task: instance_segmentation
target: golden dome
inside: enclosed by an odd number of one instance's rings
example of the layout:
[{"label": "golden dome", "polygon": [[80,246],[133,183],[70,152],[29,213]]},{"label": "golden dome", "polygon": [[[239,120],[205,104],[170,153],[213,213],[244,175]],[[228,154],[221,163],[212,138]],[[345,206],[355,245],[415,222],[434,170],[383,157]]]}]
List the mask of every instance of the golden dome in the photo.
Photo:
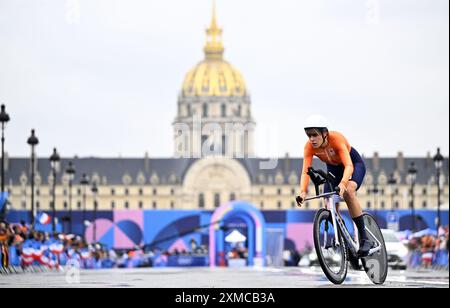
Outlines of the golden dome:
[{"label": "golden dome", "polygon": [[200,63],[187,74],[183,86],[183,92],[184,96],[246,96],[246,89],[244,80],[241,74],[232,65],[225,61],[213,60],[205,60]]},{"label": "golden dome", "polygon": [[240,72],[229,63],[223,59],[224,49],[222,42],[222,30],[217,25],[215,9],[214,4],[213,13],[213,17],[210,28],[206,30],[207,36],[207,42],[204,48],[205,56],[205,60],[201,62],[186,75],[183,85],[182,92],[183,96],[201,96],[205,97],[216,96],[226,97],[231,96],[239,96],[241,97],[246,95],[246,89],[245,82]]}]

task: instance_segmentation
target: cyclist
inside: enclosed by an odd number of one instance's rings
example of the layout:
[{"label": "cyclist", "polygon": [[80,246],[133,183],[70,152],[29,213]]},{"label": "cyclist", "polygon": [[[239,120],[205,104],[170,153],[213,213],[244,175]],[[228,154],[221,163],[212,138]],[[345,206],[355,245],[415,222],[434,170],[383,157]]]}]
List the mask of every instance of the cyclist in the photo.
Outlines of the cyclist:
[{"label": "cyclist", "polygon": [[[327,170],[336,177],[336,182],[331,184],[335,187],[340,187],[340,197],[344,199],[347,204],[350,214],[358,229],[360,244],[360,249],[357,254],[361,257],[367,256],[370,250],[374,245],[369,239],[367,235],[361,206],[357,198],[356,193],[361,186],[366,172],[365,163],[357,151],[353,148],[342,134],[334,131],[329,131],[329,126],[325,117],[319,115],[315,115],[308,118],[304,126],[305,131],[309,139],[304,148],[304,160],[301,178],[300,191],[300,197],[303,201],[306,198],[309,181],[308,170],[312,165],[314,155],[327,164]],[[324,193],[331,192],[326,184]],[[302,204],[297,200],[298,206]]]}]

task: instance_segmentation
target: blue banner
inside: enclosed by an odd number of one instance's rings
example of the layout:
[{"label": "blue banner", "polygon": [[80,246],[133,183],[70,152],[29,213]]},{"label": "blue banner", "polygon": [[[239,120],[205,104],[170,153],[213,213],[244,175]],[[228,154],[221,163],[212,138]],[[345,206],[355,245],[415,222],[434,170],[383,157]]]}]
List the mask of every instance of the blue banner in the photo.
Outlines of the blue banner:
[{"label": "blue banner", "polygon": [[0,211],[2,211],[5,206],[6,206],[8,198],[8,192],[2,192],[0,195]]}]

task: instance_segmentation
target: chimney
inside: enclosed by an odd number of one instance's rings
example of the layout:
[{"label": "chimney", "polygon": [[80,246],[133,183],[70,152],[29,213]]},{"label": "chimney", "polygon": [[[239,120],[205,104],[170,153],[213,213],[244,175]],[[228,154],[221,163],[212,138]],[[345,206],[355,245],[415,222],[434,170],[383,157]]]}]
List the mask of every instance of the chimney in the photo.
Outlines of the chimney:
[{"label": "chimney", "polygon": [[404,157],[403,152],[399,152],[397,156],[396,166],[398,171],[403,172],[404,172],[405,168],[405,161]]},{"label": "chimney", "polygon": [[374,171],[378,171],[380,168],[380,160],[379,153],[377,152],[375,152],[373,156],[373,167]]},{"label": "chimney", "polygon": [[144,160],[144,164],[145,172],[148,173],[150,172],[150,163],[149,156],[148,152],[145,152]]},{"label": "chimney", "polygon": [[290,158],[289,153],[286,153],[285,157],[284,168],[284,175],[286,175],[290,174],[290,167],[291,169]]},{"label": "chimney", "polygon": [[425,168],[428,169],[432,167],[433,167],[433,159],[431,155],[430,151],[428,151],[427,154],[425,161]]}]

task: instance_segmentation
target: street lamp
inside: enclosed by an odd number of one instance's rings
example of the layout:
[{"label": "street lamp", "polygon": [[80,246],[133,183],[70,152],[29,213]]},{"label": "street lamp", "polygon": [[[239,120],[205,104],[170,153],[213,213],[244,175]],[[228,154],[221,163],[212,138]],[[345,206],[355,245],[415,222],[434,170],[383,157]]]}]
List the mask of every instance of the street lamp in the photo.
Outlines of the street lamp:
[{"label": "street lamp", "polygon": [[72,207],[72,190],[73,182],[75,175],[76,172],[72,162],[70,161],[68,166],[66,170],[65,171],[68,176],[69,182],[69,233],[72,234],[73,225],[72,223],[73,219]]},{"label": "street lamp", "polygon": [[[1,139],[2,147],[1,152],[2,150],[1,156],[2,154],[1,161],[1,193],[3,194],[5,191],[5,172],[4,153],[4,144],[5,140],[4,135],[4,131],[6,124],[6,123],[10,121],[10,116],[6,113],[5,109],[5,105],[1,105],[0,119],[2,130],[2,135]],[[0,214],[0,221],[4,221],[6,214],[6,203]]]},{"label": "street lamp", "polygon": [[388,183],[390,187],[391,191],[391,208],[393,212],[394,210],[394,195],[395,195],[394,191],[394,187],[397,183],[397,181],[395,177],[394,173],[391,173],[389,179],[388,178]]},{"label": "street lamp", "polygon": [[85,226],[86,220],[86,189],[89,184],[89,182],[88,178],[86,174],[83,174],[80,183],[82,185],[83,189],[83,213],[82,217],[83,221],[83,225],[82,227],[83,235],[82,233],[83,239],[85,236]]},{"label": "street lamp", "polygon": [[59,170],[60,161],[60,157],[55,147],[50,158],[52,173],[53,177],[52,190],[52,208],[53,212],[52,223],[52,230],[54,234],[56,231],[56,180],[57,170]]},{"label": "street lamp", "polygon": [[32,146],[31,147],[31,226],[32,230],[34,230],[35,224],[35,213],[34,194],[35,171],[35,147],[39,144],[39,140],[38,139],[35,135],[35,131],[36,130],[32,129],[31,134],[27,141],[28,145]]},{"label": "street lamp", "polygon": [[441,201],[441,179],[440,181],[441,175],[441,171],[443,164],[444,158],[440,152],[440,148],[437,149],[437,154],[435,155],[433,159],[435,164],[435,167],[437,172],[437,176],[438,196],[438,207],[436,223],[437,227],[437,231],[438,233],[441,225],[441,215],[440,211]]},{"label": "street lamp", "polygon": [[411,162],[408,170],[408,174],[411,186],[410,190],[411,198],[411,205],[410,203],[412,218],[412,231],[414,232],[416,229],[416,225],[415,208],[414,199],[415,195],[414,194],[414,190],[416,182],[417,174],[417,170],[415,166],[415,162]]},{"label": "street lamp", "polygon": [[98,190],[97,183],[94,181],[92,184],[91,190],[93,194],[93,203],[94,211],[93,224],[94,222],[93,229],[93,243],[96,243],[97,241],[97,234],[96,230],[97,224],[96,226],[97,212],[97,196]]}]

